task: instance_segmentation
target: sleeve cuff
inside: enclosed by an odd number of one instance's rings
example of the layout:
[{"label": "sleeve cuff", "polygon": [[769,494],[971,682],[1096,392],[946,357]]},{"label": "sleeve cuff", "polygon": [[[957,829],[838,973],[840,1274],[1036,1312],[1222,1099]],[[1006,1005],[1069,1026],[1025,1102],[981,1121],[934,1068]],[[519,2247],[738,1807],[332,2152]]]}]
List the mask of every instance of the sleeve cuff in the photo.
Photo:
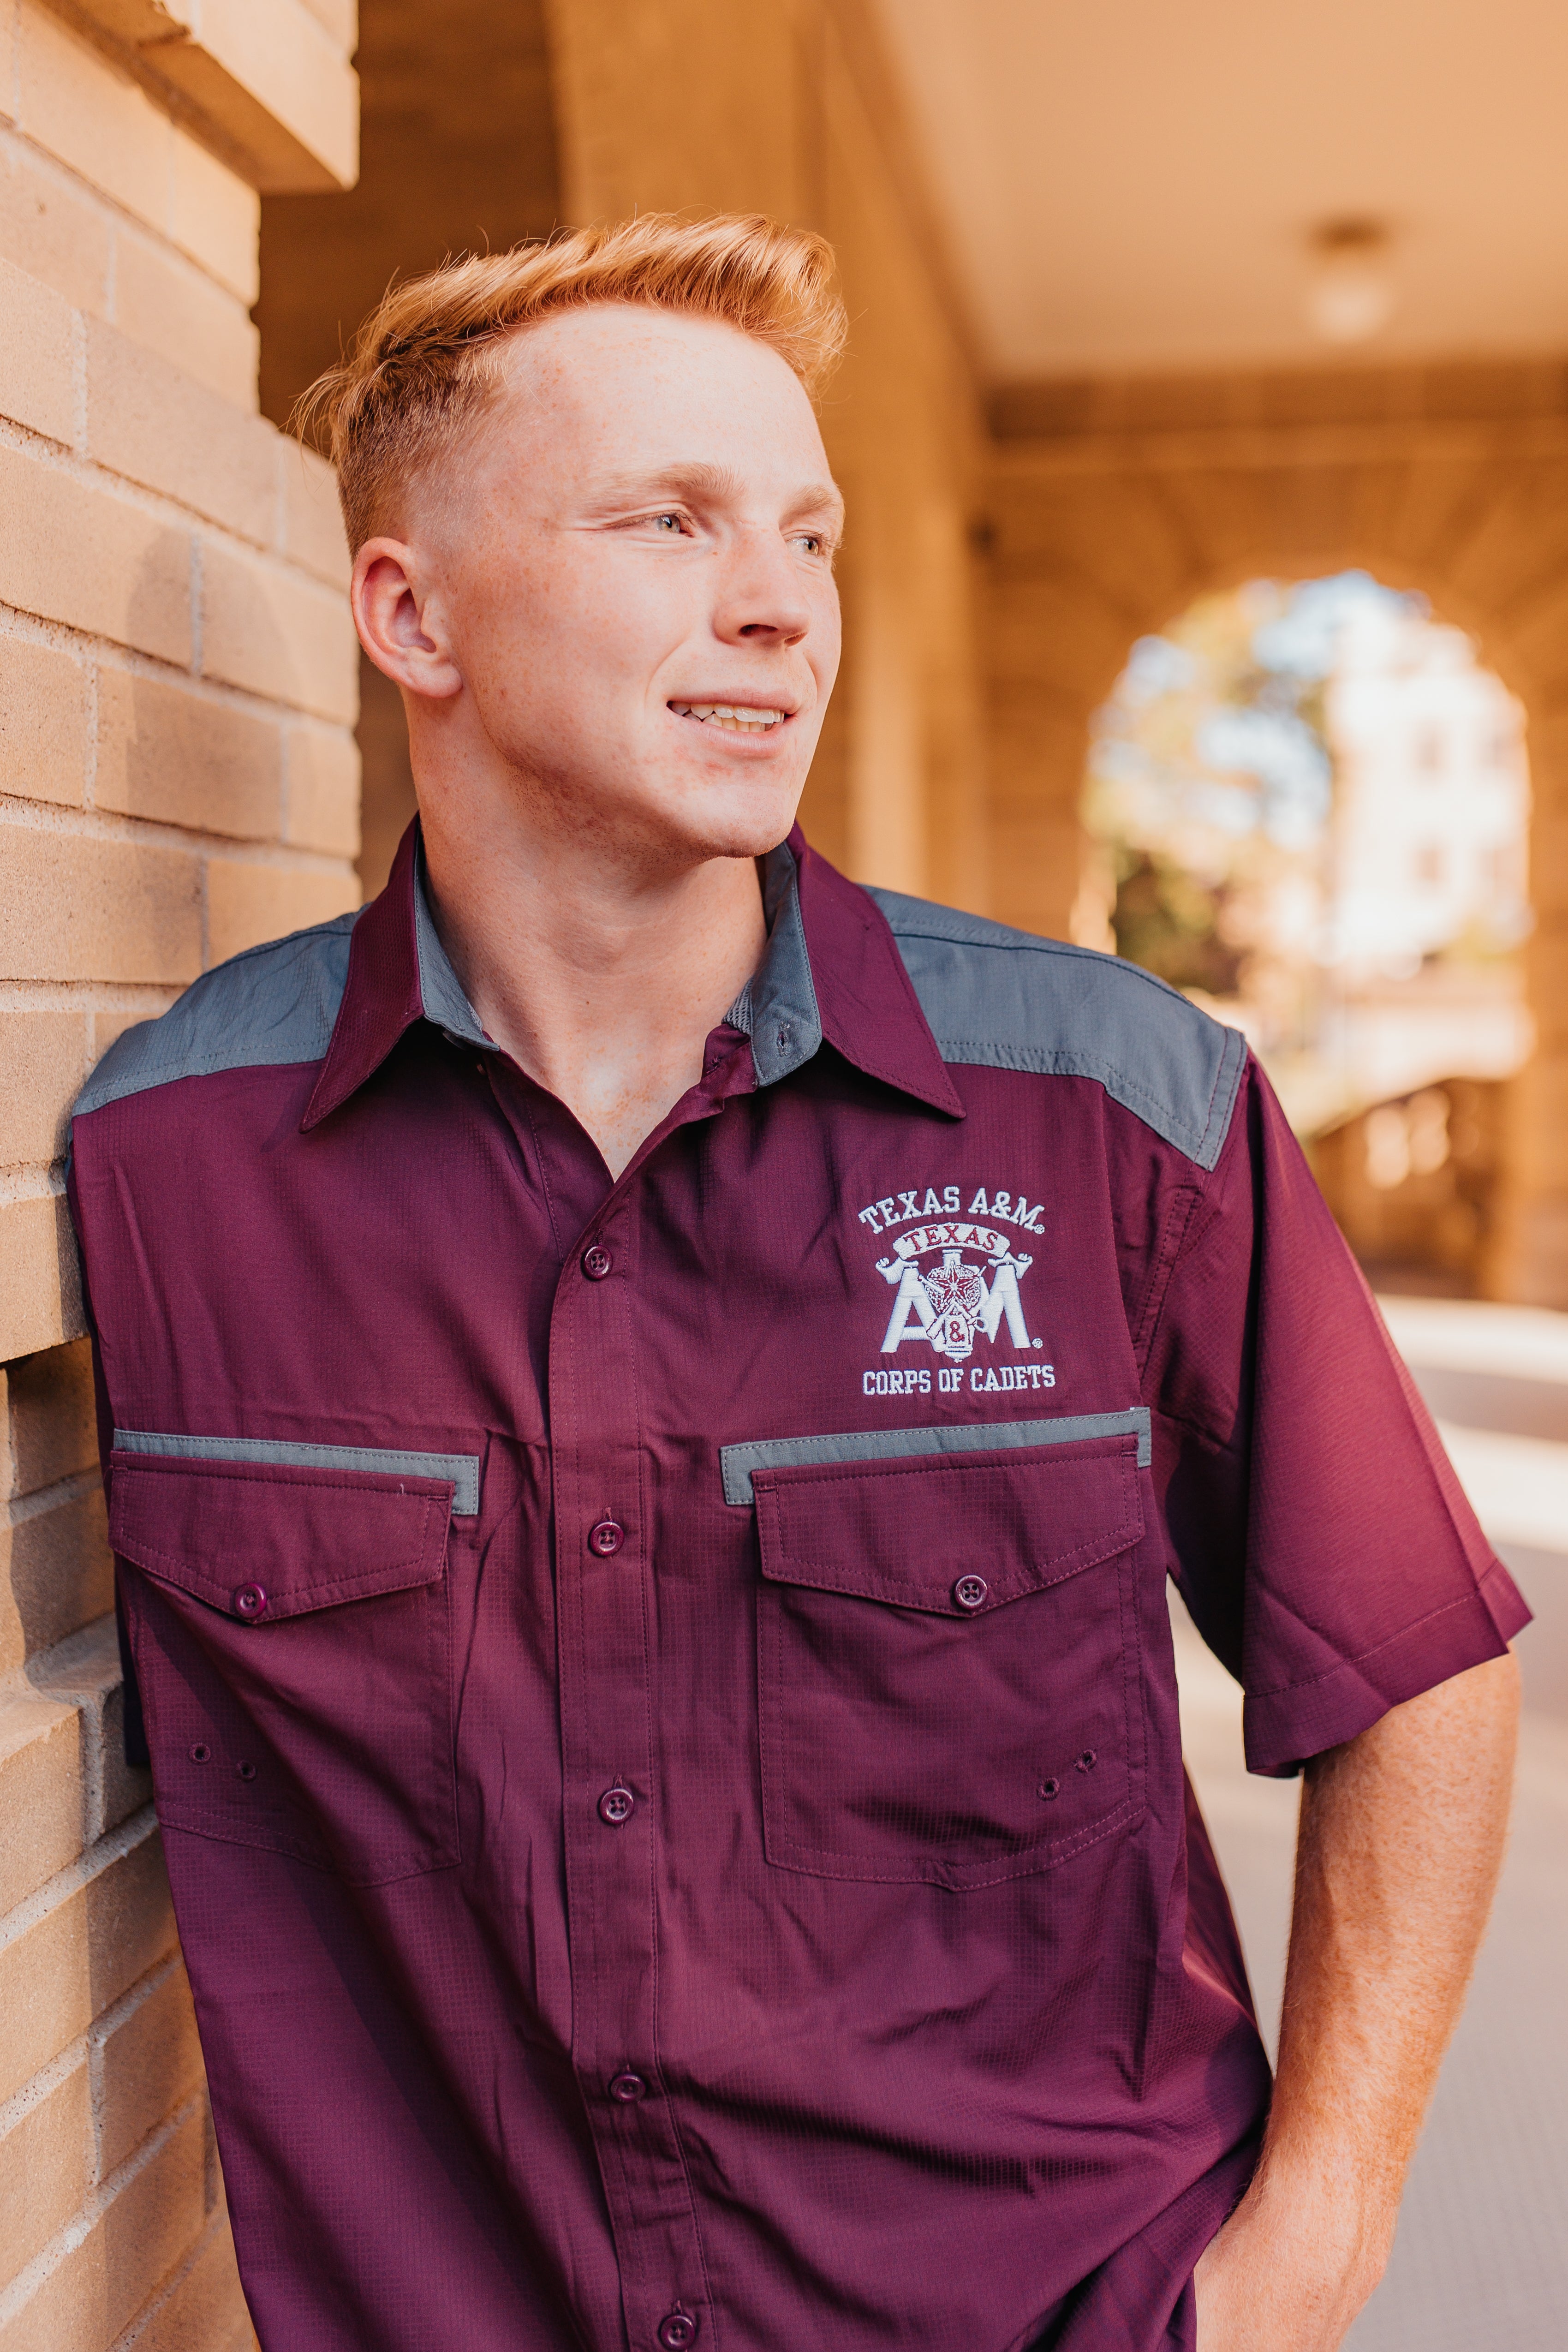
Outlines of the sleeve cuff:
[{"label": "sleeve cuff", "polygon": [[1494,1556],[1473,1592],[1416,1622],[1375,1650],[1356,1659],[1345,1661],[1307,1682],[1247,1696],[1243,1716],[1248,1770],[1269,1777],[1291,1777],[1310,1759],[1354,1738],[1391,1709],[1466,1670],[1505,1653],[1509,1643],[1531,1620],[1531,1612],[1508,1572]]}]

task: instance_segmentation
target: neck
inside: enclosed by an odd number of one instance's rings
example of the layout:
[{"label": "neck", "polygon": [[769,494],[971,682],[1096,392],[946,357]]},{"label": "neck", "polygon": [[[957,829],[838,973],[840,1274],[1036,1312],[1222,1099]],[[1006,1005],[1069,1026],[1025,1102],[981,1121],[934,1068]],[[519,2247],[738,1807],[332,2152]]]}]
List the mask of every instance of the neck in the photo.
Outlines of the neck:
[{"label": "neck", "polygon": [[702,1075],[705,1042],[761,961],[767,933],[755,859],[615,856],[591,829],[568,832],[538,823],[515,803],[501,824],[456,824],[444,794],[422,794],[422,820],[432,911],[443,946],[485,1030],[525,1072],[570,1108],[617,1178],[645,1138]]}]

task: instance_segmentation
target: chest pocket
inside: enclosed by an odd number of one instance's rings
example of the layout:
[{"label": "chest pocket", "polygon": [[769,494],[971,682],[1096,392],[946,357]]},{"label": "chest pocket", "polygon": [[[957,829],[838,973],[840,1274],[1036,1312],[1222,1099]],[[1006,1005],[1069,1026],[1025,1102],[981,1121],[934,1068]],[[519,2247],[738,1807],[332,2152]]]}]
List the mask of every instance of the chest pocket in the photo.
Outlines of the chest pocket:
[{"label": "chest pocket", "polygon": [[458,1860],[447,1548],[453,1486],[449,1481],[240,1462],[154,1461],[118,1452],[112,1458],[110,1535],[113,1549],[142,1573],[127,1580],[127,1611],[148,1727],[160,1820],[172,1828],[294,1855],[358,1884],[376,1884],[450,1865]]},{"label": "chest pocket", "polygon": [[1133,1554],[1143,1528],[1135,1435],[1086,1444],[924,1459],[755,1469],[752,1475],[760,1551],[759,1707],[766,1852],[773,1864],[820,1875],[969,1889],[1050,1869],[1133,1822],[1142,1808],[1143,1720]]}]

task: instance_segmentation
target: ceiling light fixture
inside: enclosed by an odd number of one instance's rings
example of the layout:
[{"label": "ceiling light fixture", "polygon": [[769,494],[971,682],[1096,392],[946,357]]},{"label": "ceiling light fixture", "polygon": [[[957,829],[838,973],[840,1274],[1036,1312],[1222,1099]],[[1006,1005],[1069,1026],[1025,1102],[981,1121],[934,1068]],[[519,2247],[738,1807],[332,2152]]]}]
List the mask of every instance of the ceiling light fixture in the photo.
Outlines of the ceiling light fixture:
[{"label": "ceiling light fixture", "polygon": [[1345,217],[1324,222],[1311,234],[1312,274],[1306,296],[1307,317],[1315,332],[1326,341],[1343,344],[1366,341],[1385,324],[1395,306],[1395,292],[1389,268],[1390,234],[1385,224],[1368,217]]}]

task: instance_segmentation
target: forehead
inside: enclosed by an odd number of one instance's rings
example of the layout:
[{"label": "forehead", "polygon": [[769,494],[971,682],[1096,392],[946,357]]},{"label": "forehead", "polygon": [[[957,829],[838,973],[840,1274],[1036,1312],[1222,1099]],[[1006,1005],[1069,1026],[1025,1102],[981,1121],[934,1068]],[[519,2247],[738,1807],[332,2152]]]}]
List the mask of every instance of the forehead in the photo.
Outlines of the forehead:
[{"label": "forehead", "polygon": [[491,420],[511,449],[525,442],[534,461],[549,463],[552,450],[573,465],[628,469],[653,463],[714,462],[747,474],[826,476],[826,459],[810,401],[791,369],[769,346],[721,321],[648,305],[602,303],[560,312],[508,335],[500,352],[502,391]]}]

